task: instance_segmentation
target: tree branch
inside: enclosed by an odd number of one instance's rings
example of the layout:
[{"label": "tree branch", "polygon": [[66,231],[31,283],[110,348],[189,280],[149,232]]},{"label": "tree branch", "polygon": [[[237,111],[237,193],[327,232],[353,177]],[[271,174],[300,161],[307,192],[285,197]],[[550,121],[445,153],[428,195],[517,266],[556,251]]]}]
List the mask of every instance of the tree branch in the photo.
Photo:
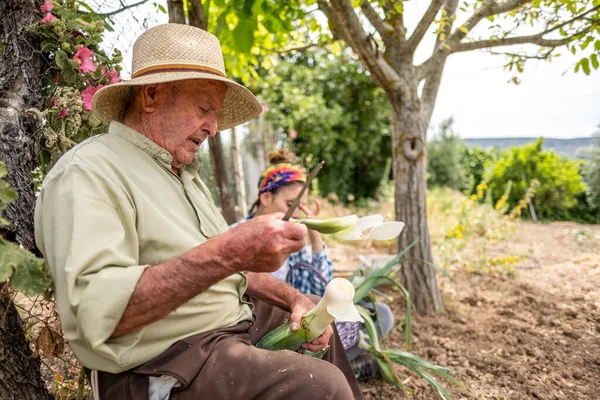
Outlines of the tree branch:
[{"label": "tree branch", "polygon": [[408,40],[408,51],[413,52],[421,41],[434,20],[436,15],[440,10],[443,5],[445,0],[433,0],[424,14],[422,18],[419,22],[415,30]]},{"label": "tree branch", "polygon": [[[134,8],[148,2],[150,0],[141,0],[141,1],[129,5],[125,5],[121,0],[120,3],[122,7],[116,10],[110,12],[104,13],[96,13],[95,15],[99,16],[108,17],[118,14],[129,9]],[[89,14],[89,12],[78,10],[77,13],[82,14]]]},{"label": "tree branch", "polygon": [[493,15],[496,15],[513,10],[526,4],[531,2],[533,0],[513,0],[497,3],[492,0],[484,0],[484,3],[477,10],[461,27],[463,29],[456,29],[448,39],[446,42],[449,46],[458,43],[483,19]]},{"label": "tree branch", "polygon": [[[552,32],[580,19],[587,19],[583,17],[595,11],[600,10],[600,5],[598,5],[589,10],[586,11],[572,18],[571,19],[551,28],[546,30],[541,34],[543,35]],[[591,21],[594,22],[598,22],[595,20]]]},{"label": "tree branch", "polygon": [[403,39],[406,37],[406,28],[404,25],[403,17],[403,13],[399,13],[396,9],[394,5],[397,2],[402,2],[402,0],[387,0],[383,2],[384,13],[386,16],[386,21],[392,25],[396,33]]},{"label": "tree branch", "polygon": [[333,28],[338,32],[341,37],[355,52],[380,86],[386,90],[396,88],[399,84],[399,76],[387,62],[383,59],[382,54],[377,48],[373,39],[366,34],[351,4],[348,0],[318,0],[319,6],[327,16]]},{"label": "tree branch", "polygon": [[371,5],[368,0],[364,0],[362,3],[360,8],[373,27],[377,30],[384,40],[391,37],[395,32],[393,27],[388,23],[382,20],[375,10]]},{"label": "tree branch", "polygon": [[548,47],[552,48],[564,45],[570,42],[575,37],[585,32],[579,32],[563,39],[545,39],[542,37],[545,33],[534,35],[521,36],[505,38],[494,40],[484,40],[466,43],[459,43],[451,48],[451,52],[455,53],[479,49],[491,48],[505,46],[520,44],[534,44],[543,47]]},{"label": "tree branch", "polygon": [[323,47],[327,45],[333,43],[329,41],[323,41],[325,42],[312,43],[302,46],[295,47],[282,50],[270,49],[266,49],[268,48],[261,47],[263,50],[273,52],[280,55],[285,54],[296,51],[301,52],[312,48],[319,47]]}]

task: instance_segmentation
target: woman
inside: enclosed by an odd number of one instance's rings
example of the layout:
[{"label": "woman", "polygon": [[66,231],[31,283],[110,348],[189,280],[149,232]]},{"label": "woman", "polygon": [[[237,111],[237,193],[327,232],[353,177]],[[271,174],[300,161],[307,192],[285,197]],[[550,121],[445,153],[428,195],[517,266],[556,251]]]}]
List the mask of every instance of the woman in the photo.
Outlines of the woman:
[{"label": "woman", "polygon": [[[259,197],[252,207],[246,221],[256,216],[279,212],[286,213],[302,189],[306,176],[300,168],[290,163],[285,150],[278,151],[269,153],[269,161],[272,165],[262,173],[259,183]],[[299,252],[292,254],[279,270],[273,273],[276,278],[286,282],[303,293],[310,294],[323,295],[327,283],[332,279],[333,267],[327,253],[327,249],[318,232],[309,230],[308,236],[312,250],[306,246]],[[320,205],[318,201],[314,200],[314,209],[307,206],[307,191],[306,191],[291,218],[300,219],[302,211],[309,218],[316,218],[320,211]]]},{"label": "woman", "polygon": [[[292,164],[288,158],[286,149],[269,153],[269,161],[271,165],[264,171],[259,180],[259,196],[244,221],[259,215],[264,215],[276,212],[286,213],[301,191],[306,178],[302,169]],[[332,279],[333,271],[333,265],[327,254],[327,248],[317,231],[308,230],[308,236],[312,250],[310,252],[307,245],[299,252],[291,254],[279,270],[272,273],[275,278],[286,282],[303,293],[323,296],[327,283]],[[375,360],[369,357],[361,356],[365,351],[358,346],[360,323],[340,323],[336,321],[336,326],[338,330],[348,357],[359,380],[365,380],[378,374],[378,369]],[[379,322],[379,337],[385,337],[392,329],[394,320],[392,312],[388,306],[382,303],[362,305],[376,312],[376,316]],[[320,211],[320,203],[314,199],[314,207],[310,208],[307,204],[308,192],[304,192],[297,208],[291,216],[298,220],[303,212],[307,218],[316,218]]]}]

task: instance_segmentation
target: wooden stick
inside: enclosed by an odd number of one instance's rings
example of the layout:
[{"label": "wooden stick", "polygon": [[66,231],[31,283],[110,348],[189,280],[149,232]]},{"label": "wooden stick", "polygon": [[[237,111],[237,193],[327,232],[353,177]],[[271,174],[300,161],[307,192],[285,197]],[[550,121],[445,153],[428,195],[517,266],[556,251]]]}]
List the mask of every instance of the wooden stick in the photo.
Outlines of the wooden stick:
[{"label": "wooden stick", "polygon": [[301,199],[303,195],[309,186],[311,182],[316,176],[326,161],[321,161],[314,169],[310,174],[305,182],[301,191],[294,201],[285,215],[283,219],[284,221],[288,221],[291,217],[295,210],[298,206]]}]

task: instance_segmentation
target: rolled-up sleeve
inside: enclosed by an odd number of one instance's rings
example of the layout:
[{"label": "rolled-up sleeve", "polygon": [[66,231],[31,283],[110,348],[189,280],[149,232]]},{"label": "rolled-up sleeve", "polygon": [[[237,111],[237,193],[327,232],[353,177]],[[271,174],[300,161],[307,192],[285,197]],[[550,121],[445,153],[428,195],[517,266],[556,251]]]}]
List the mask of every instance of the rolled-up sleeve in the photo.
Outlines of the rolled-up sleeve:
[{"label": "rolled-up sleeve", "polygon": [[72,162],[59,171],[53,171],[53,176],[47,177],[39,196],[35,212],[36,226],[36,241],[50,268],[54,279],[55,293],[64,332],[77,353],[77,348],[82,348],[81,353],[93,354],[108,361],[119,363],[121,353],[137,343],[142,331],[127,335],[111,345],[110,337],[121,317],[140,277],[147,265],[138,265],[139,255],[135,210],[123,187],[102,177],[88,166]]}]

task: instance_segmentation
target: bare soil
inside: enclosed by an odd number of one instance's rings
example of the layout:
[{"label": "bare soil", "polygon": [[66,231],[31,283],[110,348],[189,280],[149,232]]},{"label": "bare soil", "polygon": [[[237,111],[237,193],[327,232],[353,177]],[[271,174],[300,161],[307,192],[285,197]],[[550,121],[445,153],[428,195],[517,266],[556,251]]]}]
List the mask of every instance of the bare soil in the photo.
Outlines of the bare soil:
[{"label": "bare soil", "polygon": [[[458,375],[470,390],[470,395],[465,394],[448,382],[443,383],[454,399],[576,399],[587,400],[600,399],[600,226],[580,225],[571,223],[534,224],[522,223],[516,240],[497,244],[497,252],[514,252],[531,255],[514,277],[483,275],[458,271],[451,272],[457,284],[445,280],[440,282],[445,308],[443,313],[432,316],[414,316],[413,321],[413,352],[431,362],[452,368],[464,375]],[[378,378],[363,384],[365,399],[403,399],[407,397],[401,390]],[[424,382],[399,367],[395,370],[401,378],[409,378],[407,386],[414,391],[413,399],[435,399],[440,397]],[[385,292],[395,298],[391,306],[399,320],[403,318],[405,309],[402,298],[389,288]],[[349,249],[335,248],[331,252],[346,266],[352,266]],[[404,335],[395,330],[386,341],[388,346],[402,348]]]}]

